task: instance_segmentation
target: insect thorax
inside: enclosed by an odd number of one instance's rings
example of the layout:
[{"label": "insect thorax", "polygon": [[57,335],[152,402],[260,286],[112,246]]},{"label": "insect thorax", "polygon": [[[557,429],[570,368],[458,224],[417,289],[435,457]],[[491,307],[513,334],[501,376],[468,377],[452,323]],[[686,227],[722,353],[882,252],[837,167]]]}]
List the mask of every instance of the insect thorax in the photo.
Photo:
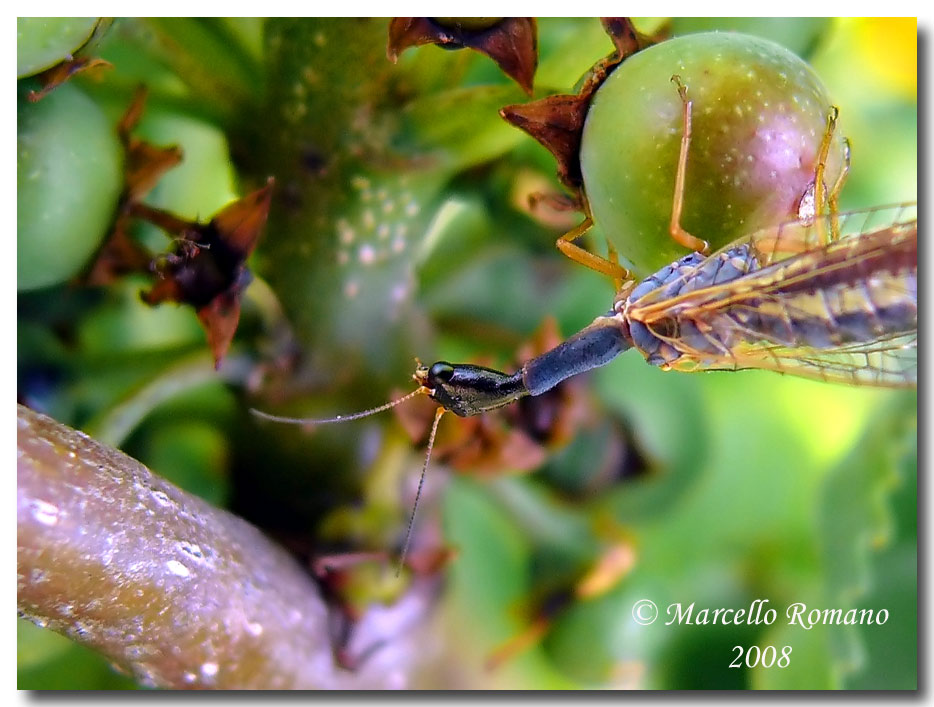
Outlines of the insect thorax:
[{"label": "insect thorax", "polygon": [[726,343],[701,335],[692,322],[682,320],[674,310],[670,316],[654,318],[650,327],[626,313],[642,299],[650,295],[653,302],[660,305],[681,295],[731,282],[759,268],[758,262],[747,244],[740,244],[708,258],[697,252],[688,255],[661,269],[635,286],[621,309],[627,320],[633,345],[643,353],[648,363],[658,366],[673,366],[685,355],[678,345],[678,340],[689,340],[691,350],[708,352],[713,356],[722,355],[727,347]]}]

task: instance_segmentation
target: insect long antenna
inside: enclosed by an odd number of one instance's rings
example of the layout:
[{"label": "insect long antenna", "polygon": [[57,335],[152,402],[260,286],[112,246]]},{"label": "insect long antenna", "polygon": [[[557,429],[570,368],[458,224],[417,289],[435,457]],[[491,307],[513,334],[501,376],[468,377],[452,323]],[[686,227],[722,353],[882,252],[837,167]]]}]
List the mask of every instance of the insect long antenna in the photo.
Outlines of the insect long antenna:
[{"label": "insect long antenna", "polygon": [[408,523],[404,541],[396,573],[396,577],[400,574],[406,558],[410,541],[415,518],[433,446],[440,420],[447,409],[443,407],[438,407],[435,416],[427,444],[427,451],[420,477],[412,510]]},{"label": "insect long antenna", "polygon": [[346,422],[377,414],[394,407],[418,395],[425,395],[430,394],[431,390],[423,385],[415,390],[397,399],[376,407],[355,413],[338,415],[330,418],[298,418],[273,415],[251,407],[250,411],[253,415],[271,421],[290,424],[304,424],[308,425]]}]

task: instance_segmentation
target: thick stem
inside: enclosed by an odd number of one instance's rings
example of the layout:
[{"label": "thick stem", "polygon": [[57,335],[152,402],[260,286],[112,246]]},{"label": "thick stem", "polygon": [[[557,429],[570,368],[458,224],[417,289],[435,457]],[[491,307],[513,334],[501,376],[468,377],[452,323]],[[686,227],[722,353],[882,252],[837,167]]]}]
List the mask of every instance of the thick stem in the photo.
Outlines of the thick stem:
[{"label": "thick stem", "polygon": [[18,406],[18,609],[21,615],[94,648],[146,685],[168,688],[378,688],[400,679],[398,664],[392,676],[375,671],[348,673],[335,667],[327,622],[327,611],[315,584],[289,555],[246,522],[171,485],[134,460],[44,416]]}]

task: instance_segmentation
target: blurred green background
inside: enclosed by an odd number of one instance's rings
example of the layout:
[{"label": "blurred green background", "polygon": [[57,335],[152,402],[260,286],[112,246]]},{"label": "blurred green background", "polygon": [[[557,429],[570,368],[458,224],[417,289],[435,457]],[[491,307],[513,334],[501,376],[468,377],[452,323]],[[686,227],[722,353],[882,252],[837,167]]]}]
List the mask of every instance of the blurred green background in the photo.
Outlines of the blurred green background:
[{"label": "blurred green background", "polygon": [[[248,518],[305,558],[323,552],[398,549],[425,449],[392,414],[305,434],[299,429],[256,423],[248,406],[319,417],[380,404],[408,386],[413,356],[512,367],[518,349],[551,316],[566,336],[607,310],[614,293],[604,278],[562,258],[552,245],[576,214],[533,215],[524,204],[529,191],[560,191],[551,154],[496,114],[499,108],[528,98],[483,55],[428,46],[406,51],[395,66],[385,59],[385,20],[117,19],[91,48],[114,68],[75,78],[35,105],[25,100],[36,73],[84,43],[95,23],[18,29],[18,396],[20,401],[126,451],[172,482]],[[444,419],[413,547],[455,547],[438,604],[425,610],[436,639],[438,669],[415,683],[429,687],[516,688],[584,687],[822,689],[908,689],[917,687],[917,394],[835,386],[759,372],[663,374],[632,352],[589,376],[568,395],[584,412],[570,439],[544,446],[539,469],[517,471],[516,456],[485,457],[482,471],[457,461],[459,420]],[[112,130],[140,82],[150,87],[150,101],[136,134],[158,145],[180,144],[185,156],[145,200],[187,218],[207,219],[231,200],[277,177],[268,227],[250,264],[256,280],[246,292],[240,328],[222,369],[215,373],[194,310],[169,305],[150,308],[138,299],[149,278],[140,273],[94,289],[74,284],[109,228],[120,190],[121,155]],[[673,20],[673,34],[731,28],[774,39],[808,60],[827,85],[853,149],[852,169],[840,206],[849,209],[917,199],[917,27],[914,19]],[[19,621],[18,686],[25,689],[100,689],[133,687],[103,659],[63,637]],[[612,47],[596,19],[540,19],[536,97],[566,91]],[[764,598],[780,615],[772,626],[641,626],[632,621],[632,604],[646,597],[656,603],[738,608]],[[888,609],[884,626],[787,626],[783,609],[795,601],[822,608]],[[792,646],[790,667],[730,669],[736,646]],[[362,582],[350,600],[364,606],[405,594],[390,561],[372,586]],[[603,559],[622,554],[626,570],[590,597],[579,585]],[[539,639],[488,669],[489,660],[544,614],[548,619]],[[171,245],[156,229],[140,227],[134,235],[157,251]],[[499,416],[488,423],[494,438],[518,418]],[[662,17],[638,20],[644,32],[666,26]]]}]

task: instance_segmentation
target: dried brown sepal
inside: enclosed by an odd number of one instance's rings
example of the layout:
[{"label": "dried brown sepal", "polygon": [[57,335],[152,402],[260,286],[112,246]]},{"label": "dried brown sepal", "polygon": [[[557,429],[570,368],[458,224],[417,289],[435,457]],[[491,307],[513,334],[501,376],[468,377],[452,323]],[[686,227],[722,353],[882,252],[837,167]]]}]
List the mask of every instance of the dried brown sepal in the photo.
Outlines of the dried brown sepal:
[{"label": "dried brown sepal", "polygon": [[[207,305],[199,309],[197,313],[199,319],[206,332],[208,343],[215,361],[215,368],[219,368],[221,363],[229,348],[239,323],[240,313],[240,298],[245,285],[238,282],[229,290],[218,295]],[[248,270],[244,268],[243,273],[248,274]]]},{"label": "dried brown sepal", "polygon": [[141,84],[137,86],[129,105],[125,111],[117,125],[117,133],[123,143],[126,144],[131,132],[138,124],[145,110],[147,95],[148,97],[148,90],[146,86]]},{"label": "dried brown sepal", "polygon": [[556,189],[551,178],[536,169],[528,168],[521,168],[515,172],[509,196],[509,203],[516,210],[546,228],[553,229],[558,233],[564,233],[572,229],[579,223],[580,219],[577,213],[582,207],[578,200],[563,189]]},{"label": "dried brown sepal", "polygon": [[540,208],[546,207],[552,211],[559,213],[565,213],[579,209],[580,205],[578,201],[566,194],[543,191],[528,192],[526,203],[529,210],[533,212]]},{"label": "dried brown sepal", "polygon": [[29,91],[27,95],[28,101],[36,103],[78,73],[114,67],[111,63],[99,58],[83,57],[65,60],[35,76],[41,84],[41,89]]},{"label": "dried brown sepal", "polygon": [[271,177],[266,186],[227,206],[206,224],[187,221],[166,212],[139,204],[134,207],[133,215],[147,220],[176,237],[174,250],[152,261],[151,268],[161,278],[150,291],[142,293],[143,300],[152,305],[165,301],[174,301],[194,307],[202,324],[205,328],[216,366],[220,364],[229,347],[239,321],[241,293],[252,277],[244,264],[254,249],[265,226],[270,206],[273,183]]},{"label": "dried brown sepal", "polygon": [[182,151],[178,146],[158,147],[137,138],[131,138],[126,150],[125,178],[126,182],[126,197],[129,202],[137,202],[150,192],[164,174],[182,161],[183,155]]},{"label": "dried brown sepal", "polygon": [[497,474],[507,470],[521,472],[529,472],[541,466],[546,461],[546,452],[543,446],[520,429],[516,428],[494,413],[487,416],[464,418],[456,428],[456,433],[436,444],[435,455],[456,469],[467,470],[481,474]]},{"label": "dried brown sepal", "polygon": [[132,135],[132,131],[137,125],[145,109],[147,90],[141,85],[135,92],[130,105],[118,124],[117,132],[126,153],[125,166],[125,203],[131,204],[139,201],[152,189],[164,173],[181,162],[183,154],[179,146],[158,147]]},{"label": "dried brown sepal", "polygon": [[608,17],[602,17],[600,21],[615,47],[617,53],[621,60],[654,43],[656,40],[637,31],[632,23],[628,18]]},{"label": "dried brown sepal", "polygon": [[128,212],[130,216],[151,223],[177,239],[191,244],[195,244],[204,237],[202,233],[206,226],[194,221],[184,219],[166,211],[139,202],[129,205]]},{"label": "dried brown sepal", "polygon": [[96,286],[109,284],[119,277],[132,272],[147,272],[152,255],[134,240],[129,232],[131,221],[137,209],[144,208],[140,202],[152,189],[166,172],[181,162],[183,155],[181,149],[176,146],[159,147],[131,135],[144,112],[147,93],[146,88],[142,86],[135,91],[132,101],[117,125],[117,133],[124,150],[124,187],[115,221],[110,235],[101,247],[83,280],[85,284]]},{"label": "dried brown sepal", "polygon": [[134,272],[146,272],[152,256],[128,233],[130,219],[128,215],[121,213],[117,217],[110,235],[98,252],[88,271],[83,278],[83,283],[92,286],[103,286],[109,284],[121,276]]},{"label": "dried brown sepal", "polygon": [[[596,63],[587,74],[577,94],[559,94],[526,104],[505,106],[499,113],[508,122],[525,131],[553,153],[558,163],[558,178],[568,187],[579,194],[582,183],[579,155],[584,123],[592,96],[612,70],[627,57],[653,43],[652,39],[637,32],[628,18],[602,18],[601,22],[614,44],[614,52]],[[582,196],[579,201],[584,204]]]},{"label": "dried brown sepal", "polygon": [[485,27],[481,22],[479,29],[476,22],[460,22],[453,18],[394,18],[390,24],[387,57],[395,63],[399,54],[408,47],[431,43],[447,48],[469,48],[484,54],[493,59],[503,72],[517,82],[528,94],[532,95],[534,75],[537,65],[537,26],[534,18],[503,18]]},{"label": "dried brown sepal", "polygon": [[554,95],[530,103],[507,106],[500,110],[500,115],[507,121],[526,132],[538,141],[555,156],[558,165],[557,174],[562,183],[574,190],[578,189],[582,183],[579,159],[581,136],[591,95]]},{"label": "dried brown sepal", "polygon": [[442,46],[452,45],[458,47],[463,46],[456,42],[453,36],[434,23],[429,18],[419,17],[397,17],[391,19],[388,31],[387,58],[395,64],[401,52],[410,47],[433,43]]},{"label": "dried brown sepal", "polygon": [[239,253],[241,260],[245,260],[255,248],[266,224],[271,202],[274,178],[269,177],[265,186],[229,205],[214,216],[211,223],[225,243]]},{"label": "dried brown sepal", "polygon": [[[481,415],[463,418],[450,416],[450,421],[442,424],[438,431],[431,458],[460,470],[469,470],[474,473],[491,475],[507,470],[525,472],[538,468],[545,460],[545,449],[521,430],[515,429],[505,416],[504,411],[494,411]],[[438,405],[426,397],[421,397],[392,410],[412,442],[425,445]]]}]

